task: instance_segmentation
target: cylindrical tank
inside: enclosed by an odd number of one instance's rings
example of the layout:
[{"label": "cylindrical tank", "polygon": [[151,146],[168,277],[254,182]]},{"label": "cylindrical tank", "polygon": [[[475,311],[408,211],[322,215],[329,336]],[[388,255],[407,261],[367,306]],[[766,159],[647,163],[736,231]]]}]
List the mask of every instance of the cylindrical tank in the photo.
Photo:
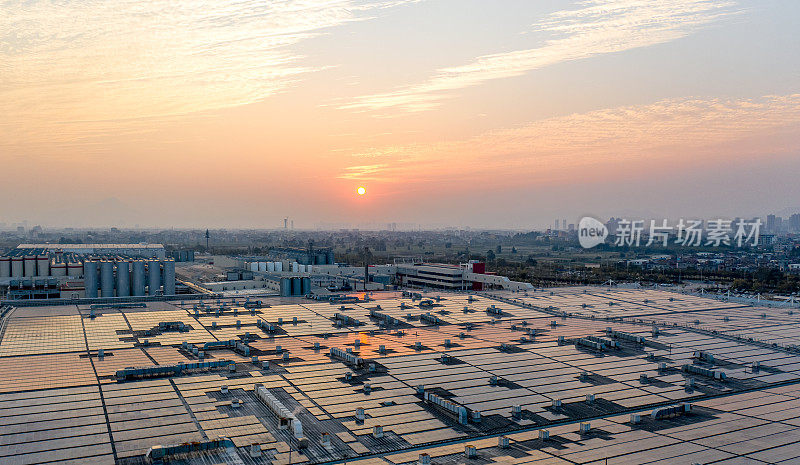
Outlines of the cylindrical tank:
[{"label": "cylindrical tank", "polygon": [[164,295],[176,295],[175,284],[175,262],[172,260],[167,260],[163,262],[163,277]]},{"label": "cylindrical tank", "polygon": [[291,271],[295,273],[298,272],[299,272],[299,265],[297,262],[293,262],[291,266]]},{"label": "cylindrical tank", "polygon": [[326,254],[326,264],[334,264],[334,255],[333,251],[328,251]]},{"label": "cylindrical tank", "polygon": [[291,278],[291,295],[295,296],[297,295],[301,295],[301,279],[299,278],[295,277]]},{"label": "cylindrical tank", "polygon": [[113,297],[115,285],[114,280],[114,262],[109,260],[102,260],[100,263],[100,279],[101,297]]},{"label": "cylindrical tank", "polygon": [[262,272],[266,272],[267,270],[267,263],[265,262],[259,262],[258,265],[258,271]]},{"label": "cylindrical tank", "polygon": [[282,272],[283,270],[283,263],[281,262],[275,262],[275,271],[278,272]]},{"label": "cylindrical tank", "polygon": [[77,262],[67,262],[67,275],[70,277],[78,277],[83,274],[84,268],[81,263],[76,261]]},{"label": "cylindrical tank", "polygon": [[48,255],[41,254],[37,256],[36,261],[37,259],[37,276],[45,277],[46,276],[50,276],[50,263]]},{"label": "cylindrical tank", "polygon": [[267,262],[266,264],[267,268],[267,272],[274,272],[275,270],[275,266],[274,262]]},{"label": "cylindrical tank", "polygon": [[0,257],[0,277],[4,278],[11,276],[11,258],[6,256],[2,256],[4,257]]},{"label": "cylindrical tank", "polygon": [[289,278],[281,278],[280,281],[280,295],[284,297],[290,296],[291,294],[291,279]]},{"label": "cylindrical tank", "polygon": [[130,264],[127,260],[117,261],[117,281],[116,285],[118,297],[125,297],[130,296]]},{"label": "cylindrical tank", "polygon": [[135,260],[132,264],[131,291],[133,296],[145,296],[145,260]]},{"label": "cylindrical tank", "polygon": [[97,262],[85,260],[83,264],[83,271],[85,287],[85,294],[87,298],[94,298],[98,297],[98,277]]},{"label": "cylindrical tank", "polygon": [[195,253],[192,249],[191,251],[188,251],[188,253],[187,257],[188,261],[193,262],[195,258]]},{"label": "cylindrical tank", "polygon": [[318,265],[325,264],[326,260],[326,254],[324,253],[317,253],[316,256],[314,263]]},{"label": "cylindrical tank", "polygon": [[34,277],[36,274],[36,257],[31,255],[27,256],[27,255],[23,257],[24,277]]},{"label": "cylindrical tank", "polygon": [[11,277],[19,278],[24,276],[24,272],[23,257],[19,256],[11,257]]},{"label": "cylindrical tank", "polygon": [[304,295],[309,294],[311,289],[311,279],[307,277],[303,277],[302,279],[301,277],[301,294]]},{"label": "cylindrical tank", "polygon": [[307,267],[306,265],[306,272],[308,273],[312,273],[313,267],[312,265],[308,265]]},{"label": "cylindrical tank", "polygon": [[250,262],[249,265],[249,270],[253,272],[259,271],[258,270],[258,262]]},{"label": "cylindrical tank", "polygon": [[56,277],[62,277],[67,275],[67,264],[61,261],[57,261],[53,260],[50,266],[50,272],[51,276]]},{"label": "cylindrical tank", "polygon": [[150,260],[148,263],[148,295],[156,295],[160,289],[161,284],[160,280],[161,274],[160,267],[160,263],[155,260]]}]

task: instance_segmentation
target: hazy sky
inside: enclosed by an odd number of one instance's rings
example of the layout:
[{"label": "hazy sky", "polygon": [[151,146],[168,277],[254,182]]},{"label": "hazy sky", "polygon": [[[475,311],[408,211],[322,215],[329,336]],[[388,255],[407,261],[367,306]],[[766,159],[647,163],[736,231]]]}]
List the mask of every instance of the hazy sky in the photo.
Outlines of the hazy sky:
[{"label": "hazy sky", "polygon": [[[581,214],[717,218],[796,210],[800,202],[800,3],[795,0],[149,0],[0,0],[0,222],[28,221],[45,225],[275,227],[288,215],[301,228],[319,223],[395,222],[478,227],[536,227],[550,225],[555,217],[575,221]],[[359,185],[367,188],[365,197],[355,195]]]}]

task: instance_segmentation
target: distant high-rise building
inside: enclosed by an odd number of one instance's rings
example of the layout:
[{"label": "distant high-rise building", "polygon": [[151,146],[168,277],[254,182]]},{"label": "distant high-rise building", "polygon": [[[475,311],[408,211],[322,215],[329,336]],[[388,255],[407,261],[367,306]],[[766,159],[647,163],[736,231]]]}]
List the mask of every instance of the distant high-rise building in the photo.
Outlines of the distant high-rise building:
[{"label": "distant high-rise building", "polygon": [[616,234],[616,231],[620,220],[617,218],[611,217],[606,224],[605,224],[609,234],[613,235]]},{"label": "distant high-rise building", "polygon": [[788,221],[789,225],[790,232],[796,233],[800,233],[800,214],[796,213],[790,216]]},{"label": "distant high-rise building", "polygon": [[767,232],[774,233],[778,231],[778,219],[779,219],[775,214],[771,214],[767,216],[766,225],[765,225]]},{"label": "distant high-rise building", "polygon": [[559,221],[557,218],[555,221],[554,230],[558,230],[559,228]]}]

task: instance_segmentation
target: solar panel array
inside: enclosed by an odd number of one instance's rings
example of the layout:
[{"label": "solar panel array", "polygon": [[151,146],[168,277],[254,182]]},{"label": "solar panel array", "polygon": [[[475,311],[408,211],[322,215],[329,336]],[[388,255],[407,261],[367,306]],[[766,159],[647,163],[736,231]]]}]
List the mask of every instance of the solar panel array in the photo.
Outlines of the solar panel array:
[{"label": "solar panel array", "polygon": [[[434,463],[606,463],[787,463],[800,460],[800,388],[800,312],[775,308],[758,308],[667,291],[576,288],[528,293],[467,294],[423,293],[420,297],[385,292],[366,302],[333,304],[297,299],[265,299],[262,308],[245,308],[243,300],[194,300],[152,303],[146,308],[91,309],[85,305],[15,309],[3,324],[0,345],[0,463],[144,463],[149,448],[229,437],[233,447],[180,455],[178,463],[318,463],[356,460],[364,465],[416,462],[426,453]],[[115,377],[117,370],[196,363],[229,359],[236,366],[182,372],[178,375],[122,381]],[[253,393],[256,385],[263,386],[302,422],[306,443],[301,443]],[[649,419],[653,408],[692,402],[691,413],[663,420]],[[230,347],[215,348],[204,344],[230,340],[247,344],[249,354]],[[364,361],[357,366],[330,354],[331,347],[343,350]],[[453,409],[425,401],[424,393],[432,394]],[[476,448],[476,459],[463,455],[467,444]],[[469,418],[459,418],[454,409],[465,409]],[[500,437],[508,437],[508,447],[498,447]],[[642,421],[632,422],[630,414],[639,414]],[[549,438],[540,439],[540,430],[548,430]]]}]

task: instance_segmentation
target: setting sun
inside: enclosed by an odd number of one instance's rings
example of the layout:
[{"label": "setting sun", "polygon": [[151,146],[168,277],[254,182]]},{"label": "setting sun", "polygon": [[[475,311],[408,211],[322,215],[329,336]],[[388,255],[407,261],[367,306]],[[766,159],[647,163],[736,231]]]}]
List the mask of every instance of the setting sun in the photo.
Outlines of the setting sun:
[{"label": "setting sun", "polygon": [[357,191],[358,195],[364,195],[366,192],[365,188],[363,187],[358,187]]}]

